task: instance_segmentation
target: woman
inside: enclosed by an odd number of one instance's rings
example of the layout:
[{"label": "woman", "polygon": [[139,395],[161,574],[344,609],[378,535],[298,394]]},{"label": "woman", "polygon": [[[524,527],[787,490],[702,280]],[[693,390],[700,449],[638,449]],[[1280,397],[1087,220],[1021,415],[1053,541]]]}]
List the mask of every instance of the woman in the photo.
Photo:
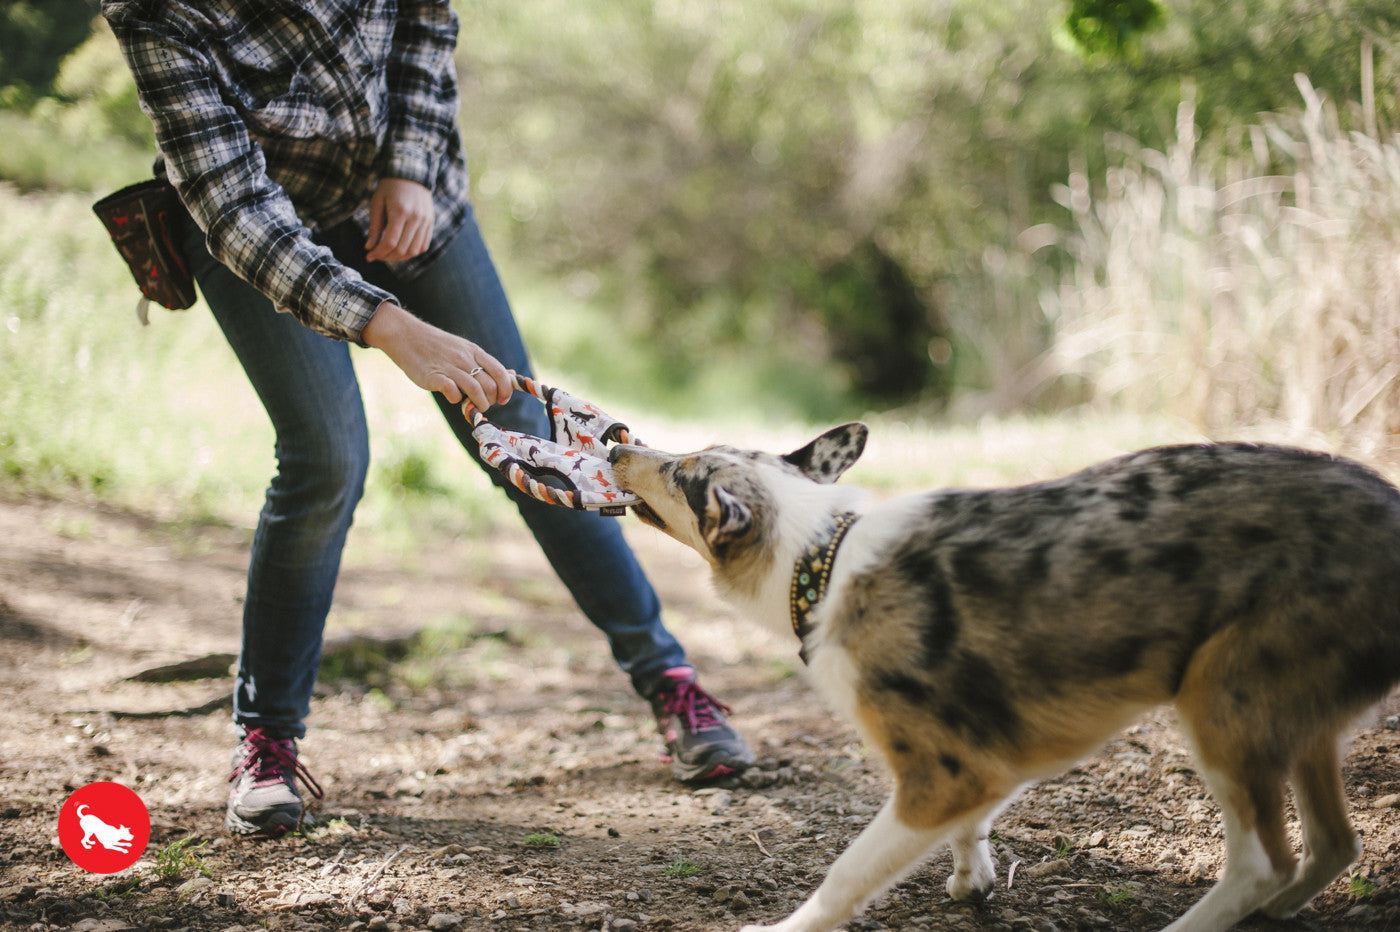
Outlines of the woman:
[{"label": "woman", "polygon": [[[253,540],[234,702],[238,733],[226,823],[236,833],[276,833],[298,825],[304,810],[295,777],[320,792],[297,758],[343,546],[368,468],[367,428],[348,342],[379,349],[434,398],[466,451],[481,462],[458,405],[468,398],[501,425],[539,435],[548,428],[543,410],[523,395],[512,396],[508,370],[530,372],[526,351],[468,202],[468,177],[459,139],[454,65],[457,19],[448,2],[330,0],[188,3],[181,0],[106,0],[102,6],[135,78],[142,107],[153,121],[159,153],[155,170],[173,186],[189,213],[181,246],[207,303],[272,419],[278,463]],[[588,618],[604,632],[617,661],[640,695],[651,701],[678,779],[703,780],[747,768],[753,754],[724,718],[724,707],[701,689],[680,645],[661,623],[658,599],[612,519],[545,505],[521,495],[488,469],[512,498],[553,567]]]}]

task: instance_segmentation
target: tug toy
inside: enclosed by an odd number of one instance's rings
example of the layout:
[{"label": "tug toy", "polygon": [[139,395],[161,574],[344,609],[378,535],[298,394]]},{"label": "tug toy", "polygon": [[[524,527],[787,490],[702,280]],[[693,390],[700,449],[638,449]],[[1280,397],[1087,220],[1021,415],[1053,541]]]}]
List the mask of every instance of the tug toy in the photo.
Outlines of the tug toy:
[{"label": "tug toy", "polygon": [[551,436],[549,440],[493,425],[476,406],[467,401],[462,408],[485,461],[502,472],[515,487],[541,501],[578,510],[595,510],[607,516],[621,516],[629,506],[640,503],[640,498],[617,488],[606,452],[607,443],[633,444],[627,427],[592,404],[513,372],[512,385],[540,400],[550,412]]}]

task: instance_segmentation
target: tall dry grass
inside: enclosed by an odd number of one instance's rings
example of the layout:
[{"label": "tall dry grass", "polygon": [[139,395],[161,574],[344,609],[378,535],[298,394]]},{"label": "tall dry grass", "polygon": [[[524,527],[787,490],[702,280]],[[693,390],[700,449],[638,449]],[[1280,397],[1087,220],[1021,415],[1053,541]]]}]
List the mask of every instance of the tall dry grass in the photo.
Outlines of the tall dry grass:
[{"label": "tall dry grass", "polygon": [[1177,141],[1166,153],[1129,149],[1123,165],[1109,172],[1098,194],[1083,174],[1074,175],[1062,194],[1075,219],[1074,266],[1050,304],[1059,331],[1053,359],[1059,372],[1082,377],[1095,401],[1187,419],[1212,436],[1260,433],[1319,443],[1392,463],[1400,459],[1400,136],[1342,131],[1335,110],[1300,76],[1303,110],[1252,126],[1232,155],[1209,159],[1198,150],[1191,104],[1179,108]]}]

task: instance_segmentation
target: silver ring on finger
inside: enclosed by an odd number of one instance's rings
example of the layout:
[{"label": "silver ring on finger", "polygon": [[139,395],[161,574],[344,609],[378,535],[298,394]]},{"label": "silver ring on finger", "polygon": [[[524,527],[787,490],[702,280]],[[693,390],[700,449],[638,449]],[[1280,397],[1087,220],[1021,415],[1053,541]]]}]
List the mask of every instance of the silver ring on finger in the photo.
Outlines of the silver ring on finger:
[{"label": "silver ring on finger", "polygon": [[483,367],[478,366],[470,370],[468,373],[469,376],[475,376],[480,373],[484,371]]}]

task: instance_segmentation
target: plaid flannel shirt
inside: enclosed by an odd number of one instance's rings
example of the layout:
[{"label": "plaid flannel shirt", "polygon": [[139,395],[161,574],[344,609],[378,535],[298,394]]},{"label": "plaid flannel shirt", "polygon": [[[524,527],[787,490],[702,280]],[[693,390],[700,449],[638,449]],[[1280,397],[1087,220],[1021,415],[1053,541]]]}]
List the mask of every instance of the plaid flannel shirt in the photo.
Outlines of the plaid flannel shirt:
[{"label": "plaid flannel shirt", "polygon": [[427,186],[434,194],[435,231],[427,253],[390,267],[409,278],[433,259],[468,216],[468,179],[456,123],[458,101],[453,58],[458,21],[447,0],[215,0],[104,0],[102,7],[134,75],[142,108],[153,120],[158,148],[157,173],[168,178],[206,237],[212,255],[307,326],[336,339],[356,341],[378,305],[394,296],[367,282],[312,239],[312,232],[353,219],[367,235],[370,197],[381,177],[407,178]]}]

